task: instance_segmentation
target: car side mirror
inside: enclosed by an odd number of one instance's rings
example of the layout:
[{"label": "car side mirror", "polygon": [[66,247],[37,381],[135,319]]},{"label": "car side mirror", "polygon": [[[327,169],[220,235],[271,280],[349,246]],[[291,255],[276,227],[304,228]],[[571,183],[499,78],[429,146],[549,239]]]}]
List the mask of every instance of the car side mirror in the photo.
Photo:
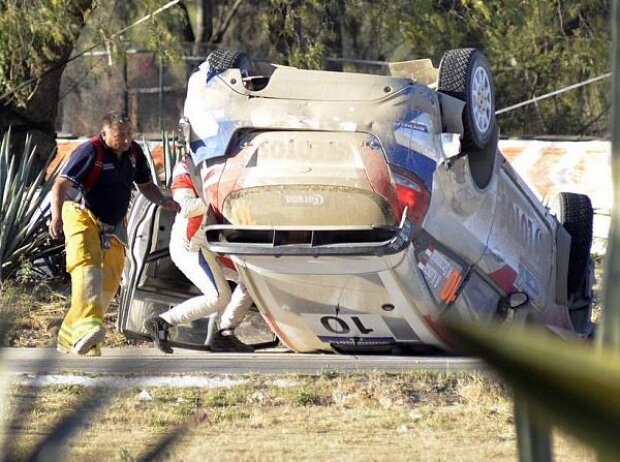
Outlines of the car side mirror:
[{"label": "car side mirror", "polygon": [[442,149],[444,156],[446,160],[456,156],[461,153],[461,141],[459,133],[442,133],[440,136]]}]

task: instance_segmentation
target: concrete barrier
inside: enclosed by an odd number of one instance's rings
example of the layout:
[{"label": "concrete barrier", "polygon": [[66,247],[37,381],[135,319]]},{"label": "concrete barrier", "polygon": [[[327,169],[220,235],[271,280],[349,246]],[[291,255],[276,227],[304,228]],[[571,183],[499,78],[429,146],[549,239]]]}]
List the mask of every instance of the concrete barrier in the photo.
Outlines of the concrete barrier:
[{"label": "concrete barrier", "polygon": [[574,192],[589,195],[595,210],[594,229],[595,242],[593,251],[597,254],[604,251],[610,223],[610,216],[613,206],[613,188],[611,174],[611,146],[609,141],[549,141],[509,139],[500,141],[500,150],[543,202],[548,202],[559,192]]}]

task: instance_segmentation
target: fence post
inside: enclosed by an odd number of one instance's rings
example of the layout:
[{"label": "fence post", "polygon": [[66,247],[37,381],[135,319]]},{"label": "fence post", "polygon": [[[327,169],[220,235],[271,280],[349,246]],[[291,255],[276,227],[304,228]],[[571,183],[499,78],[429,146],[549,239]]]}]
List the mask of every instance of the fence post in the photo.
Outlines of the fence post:
[{"label": "fence post", "polygon": [[520,462],[549,462],[553,460],[552,453],[550,433],[550,427],[542,423],[531,415],[531,408],[527,400],[515,393],[514,400],[514,408],[515,426],[517,437],[517,446]]},{"label": "fence post", "polygon": [[614,197],[607,249],[605,257],[605,264],[602,301],[603,311],[598,333],[598,346],[607,350],[620,350],[620,283],[620,255],[617,243],[620,226],[620,214],[618,210],[620,202],[620,87],[617,80],[620,76],[619,40],[620,13],[617,0],[613,0],[611,22],[612,43],[611,62],[612,70],[611,87],[611,121],[610,125],[611,147],[612,180]]}]

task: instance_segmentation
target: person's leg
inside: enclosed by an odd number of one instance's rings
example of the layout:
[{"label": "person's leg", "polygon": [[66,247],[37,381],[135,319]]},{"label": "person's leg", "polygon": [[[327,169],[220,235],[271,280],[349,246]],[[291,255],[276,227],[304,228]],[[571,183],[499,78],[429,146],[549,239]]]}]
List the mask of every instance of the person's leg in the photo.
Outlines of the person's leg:
[{"label": "person's leg", "polygon": [[168,332],[170,327],[195,320],[223,310],[230,299],[230,289],[217,264],[214,255],[205,249],[204,251],[189,251],[181,240],[173,237],[170,244],[170,255],[176,266],[200,289],[203,294],[189,299],[165,312],[146,321],[145,326],[154,342],[155,346],[166,353],[174,353],[168,341]]},{"label": "person's leg", "polygon": [[220,328],[211,343],[211,349],[215,352],[253,352],[253,347],[244,343],[236,337],[234,331],[241,323],[252,304],[252,300],[243,283],[241,282],[237,272],[222,266],[222,270],[226,278],[237,283],[236,287],[232,294],[230,301],[222,313],[220,320]]},{"label": "person's leg", "polygon": [[[116,294],[121,280],[125,257],[125,247],[117,240],[112,237],[109,241],[110,245],[109,249],[103,249],[102,276],[102,285],[100,303],[102,320],[112,300]],[[88,356],[100,356],[103,337],[99,342],[95,344],[87,351],[84,354]]]},{"label": "person's leg", "polygon": [[234,281],[237,285],[232,294],[230,301],[222,313],[220,321],[220,329],[234,331],[241,323],[252,304],[252,300],[243,283],[240,279],[237,272],[229,269],[230,268],[223,268],[223,273],[227,280]]},{"label": "person's leg", "polygon": [[101,248],[99,227],[88,212],[81,210],[75,203],[67,202],[63,205],[62,215],[64,226],[67,271],[71,274],[71,305],[61,325],[58,337],[58,349],[67,352],[72,351],[83,355],[94,345],[102,341],[105,334],[103,327],[103,311],[101,302],[102,274],[101,266],[103,257]]},{"label": "person's leg", "polygon": [[205,249],[197,252],[188,251],[183,244],[171,242],[170,247],[171,257],[176,265],[186,276],[203,294],[189,299],[160,315],[165,320],[172,325],[176,325],[192,321],[224,310],[231,298],[230,288],[212,252]]},{"label": "person's leg", "polygon": [[105,314],[113,298],[116,294],[120,285],[125,261],[125,247],[116,238],[110,238],[110,248],[103,250],[102,278],[103,277],[101,297],[101,305],[103,314]]}]

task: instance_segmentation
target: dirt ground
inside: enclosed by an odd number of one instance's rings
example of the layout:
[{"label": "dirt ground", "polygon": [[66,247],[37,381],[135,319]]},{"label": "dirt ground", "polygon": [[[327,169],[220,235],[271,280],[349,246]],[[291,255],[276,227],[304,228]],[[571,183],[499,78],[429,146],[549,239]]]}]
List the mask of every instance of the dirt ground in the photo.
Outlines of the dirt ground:
[{"label": "dirt ground", "polygon": [[[44,438],[54,433],[59,422],[90,396],[101,398],[103,403],[74,436],[60,446],[60,459],[71,461],[110,460],[128,461],[143,460],[148,451],[156,451],[164,439],[171,438],[175,441],[152,460],[181,461],[315,461],[319,460],[394,461],[514,461],[518,460],[511,391],[497,379],[487,374],[425,372],[401,374],[345,374],[327,371],[319,376],[241,376],[245,384],[211,389],[175,389],[163,388],[112,390],[60,385],[39,388],[20,386],[4,388],[6,399],[0,401],[0,451],[9,450],[13,460],[27,460]],[[39,282],[32,284],[7,282],[0,292],[0,320],[12,320],[3,346],[26,347],[55,345],[57,331],[69,303],[69,288],[67,283]],[[584,462],[598,460],[595,452],[555,429],[552,448],[557,461]],[[127,339],[116,331],[117,305],[115,301],[105,318],[107,347],[152,347],[151,342]],[[254,312],[238,330],[242,339],[265,334],[260,316]],[[594,317],[600,317],[599,290],[601,281],[599,260],[597,267],[597,288]],[[10,446],[2,449],[2,440]]]}]

